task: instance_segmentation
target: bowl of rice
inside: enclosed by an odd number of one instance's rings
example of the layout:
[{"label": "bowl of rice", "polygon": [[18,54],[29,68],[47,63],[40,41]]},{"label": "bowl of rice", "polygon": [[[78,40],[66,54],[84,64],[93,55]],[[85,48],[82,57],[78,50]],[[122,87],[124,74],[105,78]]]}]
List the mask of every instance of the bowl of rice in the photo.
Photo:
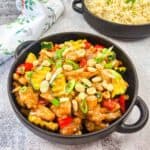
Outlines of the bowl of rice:
[{"label": "bowl of rice", "polygon": [[[78,12],[83,14],[84,17],[90,25],[100,32],[104,34],[112,37],[127,38],[131,39],[132,38],[139,38],[146,37],[150,36],[150,0],[74,0],[73,3],[73,9]],[[82,5],[79,7],[78,3]]]}]

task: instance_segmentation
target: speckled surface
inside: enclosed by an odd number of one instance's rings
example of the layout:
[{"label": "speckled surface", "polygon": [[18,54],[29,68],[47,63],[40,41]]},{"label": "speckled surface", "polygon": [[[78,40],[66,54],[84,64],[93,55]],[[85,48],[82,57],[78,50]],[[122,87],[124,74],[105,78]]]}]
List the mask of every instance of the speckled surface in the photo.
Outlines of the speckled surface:
[{"label": "speckled surface", "polygon": [[[102,140],[99,140],[92,143],[81,145],[73,146],[54,144],[49,141],[44,140],[38,137],[24,127],[16,117],[10,105],[6,90],[7,84],[7,78],[10,67],[14,60],[13,58],[0,67],[0,150],[53,150],[51,149],[60,150],[150,150],[150,120],[148,123],[143,129],[136,133],[130,134],[120,134],[116,132]],[[139,81],[139,95],[145,100],[146,104],[150,107],[150,97],[149,99],[150,88],[150,38],[143,39],[134,41],[125,41],[113,39],[112,40],[124,49],[128,55],[132,58],[134,64],[137,70]],[[71,9],[71,0],[64,0],[66,5],[66,10],[62,17],[58,20],[56,24],[52,27],[46,35],[60,32],[69,31],[81,31],[99,34],[93,30],[83,19],[82,15],[78,14]],[[136,108],[135,108],[128,119],[130,123],[136,120],[139,114]]]}]

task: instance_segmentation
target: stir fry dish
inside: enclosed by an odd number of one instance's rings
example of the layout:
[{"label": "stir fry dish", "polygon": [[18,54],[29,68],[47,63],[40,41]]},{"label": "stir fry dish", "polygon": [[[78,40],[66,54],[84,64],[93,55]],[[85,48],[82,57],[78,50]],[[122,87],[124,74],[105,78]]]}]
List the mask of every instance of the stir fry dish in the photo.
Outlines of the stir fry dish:
[{"label": "stir fry dish", "polygon": [[44,129],[64,135],[79,135],[100,130],[105,128],[124,114],[127,108],[127,100],[130,98],[127,94],[128,83],[124,79],[124,74],[127,68],[123,64],[121,60],[117,59],[116,53],[113,51],[113,47],[105,47],[104,45],[98,44],[94,45],[84,38],[79,40],[75,40],[66,41],[63,43],[58,44],[50,42],[42,42],[40,53],[36,54],[30,52],[23,63],[18,66],[13,74],[13,89],[12,91],[20,108],[21,113],[32,123]]}]

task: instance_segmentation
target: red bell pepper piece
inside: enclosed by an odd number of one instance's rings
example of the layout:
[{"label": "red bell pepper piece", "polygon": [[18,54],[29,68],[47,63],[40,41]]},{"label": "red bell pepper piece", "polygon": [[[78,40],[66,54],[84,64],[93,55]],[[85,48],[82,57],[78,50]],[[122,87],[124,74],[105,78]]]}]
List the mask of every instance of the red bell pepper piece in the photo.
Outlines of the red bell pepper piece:
[{"label": "red bell pepper piece", "polygon": [[72,121],[73,120],[72,117],[65,117],[67,118],[62,118],[64,119],[60,118],[58,119],[58,123],[60,128],[63,128],[69,125]]},{"label": "red bell pepper piece", "polygon": [[103,101],[102,106],[106,108],[111,111],[113,111],[113,110],[115,107],[117,102],[113,100],[110,99],[108,100]]},{"label": "red bell pepper piece", "polygon": [[99,44],[95,45],[96,50],[97,49],[101,49],[99,50],[106,48],[102,45],[97,45]]},{"label": "red bell pepper piece", "polygon": [[80,61],[80,67],[85,67],[87,64],[87,59],[86,58],[82,58]]},{"label": "red bell pepper piece", "polygon": [[31,71],[33,67],[33,64],[31,63],[24,63],[25,71]]},{"label": "red bell pepper piece", "polygon": [[26,63],[19,65],[16,70],[16,73],[19,74],[24,74],[26,70],[27,71],[31,71],[33,67],[33,64],[31,63]]},{"label": "red bell pepper piece", "polygon": [[125,98],[124,95],[121,95],[119,99],[120,108],[123,114],[125,112],[126,108]]},{"label": "red bell pepper piece", "polygon": [[89,49],[91,47],[91,43],[87,41],[83,44],[85,44],[85,49]]}]

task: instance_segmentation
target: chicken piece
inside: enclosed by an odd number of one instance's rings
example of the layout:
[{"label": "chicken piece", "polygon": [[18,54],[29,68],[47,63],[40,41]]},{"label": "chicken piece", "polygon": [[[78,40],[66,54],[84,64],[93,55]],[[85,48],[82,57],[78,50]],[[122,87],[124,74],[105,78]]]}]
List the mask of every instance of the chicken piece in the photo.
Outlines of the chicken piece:
[{"label": "chicken piece", "polygon": [[88,111],[87,118],[88,120],[93,122],[97,125],[98,125],[104,120],[105,116],[105,115],[100,112],[100,106],[98,105],[92,110]]},{"label": "chicken piece", "polygon": [[54,99],[52,95],[50,90],[46,91],[48,92],[42,93],[41,92],[40,97],[48,101],[50,101]]},{"label": "chicken piece", "polygon": [[73,123],[71,123],[65,127],[60,129],[60,133],[64,135],[69,135],[78,134],[80,132],[81,128],[81,119],[79,118],[74,118],[72,122]]},{"label": "chicken piece", "polygon": [[49,58],[45,52],[47,50],[44,49],[40,51],[40,55],[38,60],[39,64],[42,63],[43,60],[47,60]]},{"label": "chicken piece", "polygon": [[76,112],[74,112],[74,116],[78,117],[82,119],[85,119],[86,116],[85,116],[83,112],[82,113],[80,109]]},{"label": "chicken piece", "polygon": [[23,85],[26,85],[27,83],[27,79],[23,76],[22,76],[18,78],[18,82]]},{"label": "chicken piece", "polygon": [[85,123],[86,129],[90,132],[97,131],[105,128],[108,127],[108,124],[104,123],[99,123],[99,125],[97,125],[93,122],[87,121]]},{"label": "chicken piece", "polygon": [[41,118],[42,120],[49,121],[53,121],[55,118],[55,114],[48,108],[42,105],[38,105],[37,109],[35,109],[35,110],[30,112],[31,114]]},{"label": "chicken piece", "polygon": [[94,95],[90,95],[92,96],[88,96],[86,99],[88,105],[88,109],[91,110],[93,110],[97,105],[97,97]]},{"label": "chicken piece", "polygon": [[99,74],[99,72],[97,71],[91,73],[91,72],[84,71],[80,72],[80,69],[77,70],[68,72],[64,72],[65,76],[67,76],[69,80],[70,79],[75,79],[80,80],[82,78],[90,78]]},{"label": "chicken piece", "polygon": [[19,94],[17,93],[21,87],[21,85],[17,82],[13,82],[13,88],[12,93],[16,93],[14,94],[17,95]]},{"label": "chicken piece", "polygon": [[104,120],[109,121],[113,121],[120,117],[121,117],[121,111],[119,109],[118,111],[110,113],[110,112],[106,114],[104,114]]},{"label": "chicken piece", "polygon": [[28,109],[35,108],[36,108],[38,103],[38,94],[33,91],[32,87],[26,87],[26,90],[23,91],[19,90],[17,98],[17,102],[22,106],[25,107],[25,105]]},{"label": "chicken piece", "polygon": [[36,125],[38,125],[43,128],[44,127],[52,131],[56,131],[58,128],[58,124],[53,122],[48,122],[41,119],[40,117],[33,115],[30,113],[28,117],[28,120]]},{"label": "chicken piece", "polygon": [[64,117],[72,115],[71,114],[71,102],[70,101],[66,101],[66,102],[59,103],[61,104],[58,106],[53,105],[51,106],[51,110],[55,113],[57,117],[61,118]]}]

